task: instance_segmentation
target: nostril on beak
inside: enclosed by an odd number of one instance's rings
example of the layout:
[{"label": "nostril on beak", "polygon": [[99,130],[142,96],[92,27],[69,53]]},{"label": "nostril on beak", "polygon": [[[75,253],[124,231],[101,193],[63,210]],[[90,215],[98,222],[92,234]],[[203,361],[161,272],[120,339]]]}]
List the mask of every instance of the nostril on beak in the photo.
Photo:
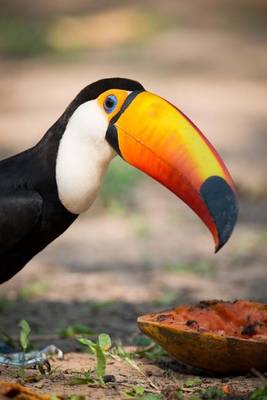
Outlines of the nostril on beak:
[{"label": "nostril on beak", "polygon": [[211,176],[203,183],[200,189],[200,194],[206,205],[213,219],[217,229],[219,239],[219,243],[216,248],[216,252],[221,249],[226,242],[227,242],[231,235],[237,220],[238,214],[238,208],[237,199],[236,195],[230,185],[222,178],[218,176]]}]

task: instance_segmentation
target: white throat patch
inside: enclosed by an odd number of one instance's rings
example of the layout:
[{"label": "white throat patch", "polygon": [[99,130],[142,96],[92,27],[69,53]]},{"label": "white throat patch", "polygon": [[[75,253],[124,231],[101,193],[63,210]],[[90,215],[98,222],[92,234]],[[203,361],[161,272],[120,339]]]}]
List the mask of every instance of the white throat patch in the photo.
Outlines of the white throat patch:
[{"label": "white throat patch", "polygon": [[110,161],[116,155],[114,151],[104,138],[108,127],[108,121],[105,117],[104,113],[100,108],[96,100],[92,100],[82,104],[75,111],[70,119],[60,142],[58,152],[56,164],[56,177],[59,199],[67,210],[75,214],[80,214],[88,209],[95,199],[103,177]]}]

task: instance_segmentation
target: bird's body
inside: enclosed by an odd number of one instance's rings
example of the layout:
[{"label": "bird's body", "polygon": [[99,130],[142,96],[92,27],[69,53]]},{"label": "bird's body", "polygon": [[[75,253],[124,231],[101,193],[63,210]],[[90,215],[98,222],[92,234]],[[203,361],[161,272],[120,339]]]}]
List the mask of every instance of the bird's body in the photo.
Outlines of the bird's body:
[{"label": "bird's body", "polygon": [[58,236],[64,232],[72,222],[76,219],[77,215],[69,212],[61,203],[58,196],[55,172],[55,166],[60,137],[56,133],[56,129],[54,126],[36,146],[24,152],[0,162],[0,283],[9,279],[21,269],[35,254],[39,252]]}]

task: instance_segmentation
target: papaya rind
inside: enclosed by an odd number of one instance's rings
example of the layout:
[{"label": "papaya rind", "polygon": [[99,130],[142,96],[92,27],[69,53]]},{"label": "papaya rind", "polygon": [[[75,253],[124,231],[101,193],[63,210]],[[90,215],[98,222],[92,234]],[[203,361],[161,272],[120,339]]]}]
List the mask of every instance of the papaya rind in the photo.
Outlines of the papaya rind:
[{"label": "papaya rind", "polygon": [[261,340],[247,339],[230,336],[221,336],[213,332],[199,332],[180,326],[173,327],[162,322],[148,321],[149,315],[145,315],[138,318],[137,322],[139,327],[142,332],[149,336],[175,358],[179,361],[183,363],[210,373],[229,374],[245,373],[254,368],[259,371],[263,372],[267,371],[267,341]]}]

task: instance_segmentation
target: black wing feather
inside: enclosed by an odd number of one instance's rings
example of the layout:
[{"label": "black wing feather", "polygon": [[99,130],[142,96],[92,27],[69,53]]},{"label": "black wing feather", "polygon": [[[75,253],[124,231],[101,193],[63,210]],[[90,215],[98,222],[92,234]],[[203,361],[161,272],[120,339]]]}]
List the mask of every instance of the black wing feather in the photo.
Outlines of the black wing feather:
[{"label": "black wing feather", "polygon": [[[0,194],[0,255],[3,254],[31,234],[35,226],[38,222],[40,218],[43,200],[41,196],[35,191],[18,190],[13,193],[4,194]],[[0,262],[0,269],[2,267]]]}]

